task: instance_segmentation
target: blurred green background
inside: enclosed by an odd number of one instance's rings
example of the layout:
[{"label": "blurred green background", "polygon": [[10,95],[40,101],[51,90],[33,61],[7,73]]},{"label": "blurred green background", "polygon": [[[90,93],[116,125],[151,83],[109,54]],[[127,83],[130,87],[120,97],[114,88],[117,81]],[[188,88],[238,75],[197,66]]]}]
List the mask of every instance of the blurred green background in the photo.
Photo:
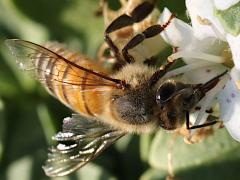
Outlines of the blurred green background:
[{"label": "blurred green background", "polygon": [[[19,38],[32,41],[38,43],[42,43],[51,40],[55,40],[66,43],[67,45],[88,55],[95,59],[97,50],[103,41],[103,19],[93,16],[98,4],[97,0],[25,0],[1,0],[0,3],[0,180],[38,180],[49,179],[44,173],[41,167],[44,163],[47,157],[47,148],[51,141],[51,136],[61,129],[61,122],[64,117],[70,116],[71,112],[56,100],[47,94],[43,88],[36,82],[18,70],[13,57],[11,57],[9,52],[4,45],[4,40],[10,38]],[[154,134],[150,134],[138,136],[134,135],[129,135],[123,138],[105,152],[98,158],[71,176],[53,179],[70,180],[74,180],[81,179],[86,180],[124,179],[128,180],[140,179],[144,180],[157,179],[165,179],[167,172],[167,155],[169,151],[171,143],[174,142],[173,150],[173,166],[177,179],[240,179],[240,144],[231,138],[224,128],[216,131],[214,135],[208,138],[204,142],[194,145],[188,145],[184,143],[182,137],[178,137],[174,140],[171,134],[161,131]],[[161,9],[166,6],[175,13],[182,19],[187,19],[185,15],[186,10],[183,0],[159,1],[158,6]],[[113,6],[117,7],[117,1],[112,1]]]}]

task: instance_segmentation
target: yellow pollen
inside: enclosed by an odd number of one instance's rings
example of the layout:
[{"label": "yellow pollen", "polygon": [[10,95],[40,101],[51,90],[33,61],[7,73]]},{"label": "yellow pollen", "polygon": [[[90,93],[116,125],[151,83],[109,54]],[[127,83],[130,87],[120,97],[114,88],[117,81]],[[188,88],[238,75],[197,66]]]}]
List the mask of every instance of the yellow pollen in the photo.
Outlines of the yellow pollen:
[{"label": "yellow pollen", "polygon": [[198,15],[197,18],[198,22],[202,25],[211,25],[212,24],[208,19],[204,18],[203,18]]},{"label": "yellow pollen", "polygon": [[222,52],[221,56],[225,59],[225,62],[223,64],[227,67],[231,68],[235,65],[234,64],[232,57],[232,54],[230,49],[228,45],[226,45],[226,46]]}]

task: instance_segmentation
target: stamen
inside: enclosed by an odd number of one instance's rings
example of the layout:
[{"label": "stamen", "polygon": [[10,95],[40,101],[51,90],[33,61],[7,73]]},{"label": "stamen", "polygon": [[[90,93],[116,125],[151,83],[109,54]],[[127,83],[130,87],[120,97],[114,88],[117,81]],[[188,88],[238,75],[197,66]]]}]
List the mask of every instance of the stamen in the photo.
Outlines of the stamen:
[{"label": "stamen", "polygon": [[202,17],[198,15],[197,17],[197,21],[202,25],[209,25],[210,27],[211,23],[207,18],[202,18]]},{"label": "stamen", "polygon": [[214,63],[224,63],[225,61],[223,57],[210,54],[201,52],[191,51],[179,51],[173,54],[168,57],[168,61],[170,61],[170,62],[176,59],[181,58],[190,58],[199,59]]}]

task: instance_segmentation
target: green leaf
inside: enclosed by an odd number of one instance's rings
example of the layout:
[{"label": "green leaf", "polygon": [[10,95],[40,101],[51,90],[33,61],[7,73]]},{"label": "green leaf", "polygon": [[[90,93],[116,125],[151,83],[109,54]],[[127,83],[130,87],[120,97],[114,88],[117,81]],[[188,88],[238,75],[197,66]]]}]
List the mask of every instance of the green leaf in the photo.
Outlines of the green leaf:
[{"label": "green leaf", "polygon": [[18,38],[22,38],[28,40],[39,42],[42,42],[47,40],[48,38],[48,34],[47,29],[38,23],[33,21],[28,17],[21,12],[12,0],[4,0],[0,1],[0,23],[4,25],[4,27],[10,30],[15,33],[18,37]]},{"label": "green leaf", "polygon": [[[152,167],[162,170],[162,169],[167,170],[168,168],[168,158],[167,160],[168,153],[172,153],[172,166],[174,171],[177,172],[184,170],[188,170],[190,168],[200,168],[208,165],[212,163],[223,163],[230,159],[234,159],[240,162],[240,155],[234,154],[232,152],[240,150],[240,144],[231,138],[231,137],[225,129],[218,129],[220,130],[215,130],[214,134],[201,142],[202,143],[188,145],[183,142],[183,137],[179,136],[174,139],[172,134],[168,134],[162,131],[158,132],[158,133],[154,139],[151,148],[149,161]],[[236,175],[240,175],[240,171],[235,171]],[[170,152],[171,146],[172,143],[172,149]],[[224,171],[218,173],[225,173]]]},{"label": "green leaf", "polygon": [[76,174],[78,178],[78,179],[89,180],[87,179],[99,180],[103,179],[110,180],[116,180],[117,178],[110,174],[107,170],[102,167],[99,166],[92,163],[89,163],[88,165],[84,167],[76,173]]},{"label": "green leaf", "polygon": [[125,136],[121,138],[121,139],[116,142],[115,146],[118,151],[123,153],[123,152],[127,150],[128,147],[131,142],[131,140],[134,138],[130,135],[125,135]]},{"label": "green leaf", "polygon": [[[47,0],[36,1],[18,0],[12,0],[11,3],[4,3],[8,5],[10,4],[15,7],[11,14],[15,14],[18,13],[17,16],[20,14],[25,17],[30,21],[43,27],[48,30],[47,33],[49,37],[53,40],[57,40],[73,47],[77,50],[87,54],[93,57],[96,53],[97,49],[104,39],[103,36],[103,18],[98,18],[94,15],[94,11],[98,8],[99,1],[75,1],[77,0],[70,1],[62,0],[64,1],[54,0],[49,1]],[[36,42],[41,42],[47,39],[40,39],[42,40],[32,38],[31,41]],[[29,27],[23,23],[18,25],[23,29]],[[24,37],[21,35],[22,39],[27,37]]]},{"label": "green leaf", "polygon": [[33,162],[33,161],[30,156],[26,156],[18,160],[11,164],[7,170],[7,176],[6,174],[8,180],[14,180],[20,178],[26,180],[31,180],[31,169]]},{"label": "green leaf", "polygon": [[[10,101],[6,101],[6,110],[8,121],[6,122],[7,124],[6,141],[5,145],[4,158],[5,161],[12,162],[24,156],[34,152],[41,148],[46,146],[46,143],[43,136],[42,137],[43,132],[41,128],[41,124],[39,123],[38,118],[34,104],[30,104],[31,99],[29,97],[27,105],[23,102],[19,103],[21,101],[14,102]],[[26,98],[23,99],[26,101]]]},{"label": "green leaf", "polygon": [[120,179],[129,179],[127,178],[134,179],[138,179],[138,178],[141,174],[143,170],[144,163],[141,161],[140,156],[139,148],[140,144],[140,139],[138,135],[126,135],[126,136],[117,141],[115,148],[120,152],[118,153],[116,153],[117,163],[117,171],[119,175],[120,173]]},{"label": "green leaf", "polygon": [[[86,49],[82,49],[82,51],[91,56],[95,55],[100,44],[103,42],[104,38],[104,32],[103,19],[95,17],[94,15],[94,11],[96,10],[98,5],[98,1],[72,1],[72,3],[68,5],[68,7],[64,9],[64,10],[61,16],[61,21],[64,25],[64,26],[68,27],[73,30],[73,31],[82,33],[82,38],[72,37],[70,35],[67,39],[67,42],[78,44],[80,45],[80,47],[84,48],[84,44]],[[78,42],[76,42],[76,38],[78,39]]]},{"label": "green leaf", "polygon": [[[192,180],[194,176],[194,180],[211,180],[215,179],[219,180],[234,179],[240,179],[240,173],[238,173],[239,169],[239,159],[233,158],[229,158],[229,155],[224,162],[220,160],[219,162],[205,164],[204,166],[192,167],[175,172],[174,177],[174,179]],[[170,175],[167,171],[151,168],[146,171],[143,174],[140,179],[141,180],[166,180],[166,177]],[[239,149],[234,151],[233,151],[230,156],[238,156],[239,158]]]},{"label": "green leaf", "polygon": [[48,110],[46,106],[42,104],[39,104],[37,107],[37,113],[39,117],[40,122],[42,126],[45,136],[46,140],[49,143],[47,144],[51,144],[52,140],[51,142],[51,138],[56,132],[56,128],[55,130],[54,124],[52,120]]},{"label": "green leaf", "polygon": [[203,180],[201,179],[207,180],[218,179],[216,180],[236,179],[240,179],[239,166],[240,161],[239,160],[239,148],[235,149],[236,150],[231,151],[224,156],[219,158],[218,160],[207,163],[204,165],[196,167],[189,168],[175,173],[176,179],[192,180],[192,177],[194,177],[194,180]]},{"label": "green leaf", "polygon": [[168,173],[165,171],[161,171],[157,169],[151,168],[149,169],[145,172],[144,173],[140,178],[140,180],[166,180],[166,176],[168,176]]},{"label": "green leaf", "polygon": [[5,136],[5,128],[6,130],[5,124],[4,109],[4,105],[2,100],[0,98],[0,163],[2,159],[3,148],[3,144]]},{"label": "green leaf", "polygon": [[144,134],[140,136],[140,155],[142,160],[146,162],[147,162],[149,158],[150,146],[152,142],[153,136],[153,134]]},{"label": "green leaf", "polygon": [[240,2],[236,4],[225,10],[219,10],[215,9],[215,15],[219,20],[223,26],[226,31],[231,34],[235,36],[237,36],[240,32],[240,20],[239,22],[240,16]]}]

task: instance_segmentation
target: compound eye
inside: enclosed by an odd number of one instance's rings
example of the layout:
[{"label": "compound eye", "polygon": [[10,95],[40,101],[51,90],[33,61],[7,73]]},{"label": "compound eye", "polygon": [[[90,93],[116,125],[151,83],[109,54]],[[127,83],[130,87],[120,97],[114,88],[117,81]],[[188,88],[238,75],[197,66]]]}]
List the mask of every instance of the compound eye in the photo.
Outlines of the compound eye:
[{"label": "compound eye", "polygon": [[165,83],[157,90],[156,95],[156,100],[159,105],[162,105],[168,101],[169,101],[172,96],[176,91],[176,86],[174,84],[170,83]]}]

